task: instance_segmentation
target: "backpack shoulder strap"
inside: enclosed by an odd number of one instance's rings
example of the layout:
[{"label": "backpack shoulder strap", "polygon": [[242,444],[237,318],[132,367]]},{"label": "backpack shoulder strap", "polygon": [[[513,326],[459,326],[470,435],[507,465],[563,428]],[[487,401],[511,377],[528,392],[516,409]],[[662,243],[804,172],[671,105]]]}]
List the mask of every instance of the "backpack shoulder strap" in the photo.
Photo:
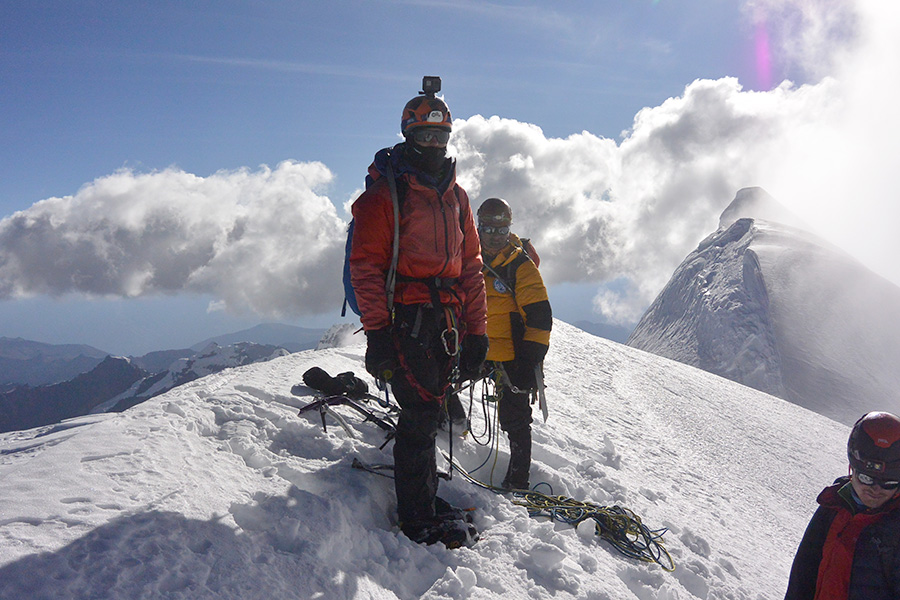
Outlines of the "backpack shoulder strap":
[{"label": "backpack shoulder strap", "polygon": [[387,275],[385,284],[387,296],[387,305],[389,314],[393,312],[393,307],[398,263],[399,259],[400,217],[400,206],[396,180],[393,173],[392,158],[389,151],[388,153],[386,165],[388,183],[393,205],[394,223],[393,248],[391,265]]},{"label": "backpack shoulder strap", "polygon": [[[516,280],[518,268],[525,262],[529,260],[528,254],[523,251],[511,261],[505,265],[496,269],[492,268],[489,264],[484,264],[484,270],[493,275],[495,279],[499,280],[504,287],[510,291],[514,301],[516,298]],[[503,273],[502,275],[497,269],[502,269]]]}]

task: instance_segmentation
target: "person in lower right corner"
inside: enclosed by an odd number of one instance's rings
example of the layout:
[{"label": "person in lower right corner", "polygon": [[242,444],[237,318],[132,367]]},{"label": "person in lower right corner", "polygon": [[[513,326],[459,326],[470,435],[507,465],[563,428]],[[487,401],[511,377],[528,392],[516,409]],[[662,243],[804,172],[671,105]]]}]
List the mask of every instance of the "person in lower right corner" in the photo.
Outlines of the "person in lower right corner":
[{"label": "person in lower right corner", "polygon": [[838,478],[835,483],[821,492],[817,499],[819,506],[812,518],[799,545],[792,567],[785,600],[900,600],[900,418],[888,412],[870,412],[860,418],[852,428],[847,447],[851,475]]},{"label": "person in lower right corner", "polygon": [[489,341],[487,361],[504,374],[497,384],[499,425],[508,435],[511,459],[501,486],[505,489],[529,490],[532,442],[531,437],[532,411],[529,392],[536,388],[536,370],[542,368],[542,362],[548,350],[552,325],[552,313],[546,289],[535,262],[525,249],[530,246],[511,233],[512,211],[508,203],[501,198],[487,198],[477,210],[479,236],[484,264],[484,275],[488,309],[487,330]]}]

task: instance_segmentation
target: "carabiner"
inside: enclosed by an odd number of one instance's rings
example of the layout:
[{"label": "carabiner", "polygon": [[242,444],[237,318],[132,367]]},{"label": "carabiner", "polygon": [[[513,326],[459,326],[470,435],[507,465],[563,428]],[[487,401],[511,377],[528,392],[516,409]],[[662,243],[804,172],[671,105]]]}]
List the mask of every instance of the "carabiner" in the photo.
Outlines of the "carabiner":
[{"label": "carabiner", "polygon": [[[455,327],[451,327],[441,332],[441,339],[445,352],[451,357],[455,357],[460,353],[459,338],[459,332]],[[450,346],[452,342],[453,351],[451,351]],[[449,339],[447,338],[449,333]]]}]

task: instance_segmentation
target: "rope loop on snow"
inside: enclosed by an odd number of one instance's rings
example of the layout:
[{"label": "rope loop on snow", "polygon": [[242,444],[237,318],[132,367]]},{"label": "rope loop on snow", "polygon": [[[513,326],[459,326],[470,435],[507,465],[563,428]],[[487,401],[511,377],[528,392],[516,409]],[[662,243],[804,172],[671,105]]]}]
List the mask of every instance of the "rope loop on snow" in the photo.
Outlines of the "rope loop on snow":
[{"label": "rope loop on snow", "polygon": [[[481,482],[455,461],[449,464],[471,483],[497,493],[512,493],[514,504],[525,507],[531,517],[545,516],[576,527],[585,520],[592,519],[595,523],[595,534],[608,542],[621,554],[644,562],[657,564],[666,571],[671,572],[675,569],[674,561],[664,546],[663,535],[669,530],[665,528],[653,530],[644,525],[640,517],[629,509],[615,505],[606,507],[591,503],[578,501],[561,495],[554,496],[530,490],[508,490]],[[441,449],[445,459],[449,459],[446,453]]]},{"label": "rope loop on snow", "polygon": [[652,530],[642,523],[641,518],[632,511],[617,505],[606,507],[579,501],[563,496],[552,496],[533,491],[514,491],[514,504],[525,507],[531,517],[544,516],[576,527],[581,523],[590,519],[595,522],[595,533],[610,544],[623,555],[643,561],[659,564],[664,570],[671,572],[675,567],[673,560],[664,546],[662,538],[668,528]]}]

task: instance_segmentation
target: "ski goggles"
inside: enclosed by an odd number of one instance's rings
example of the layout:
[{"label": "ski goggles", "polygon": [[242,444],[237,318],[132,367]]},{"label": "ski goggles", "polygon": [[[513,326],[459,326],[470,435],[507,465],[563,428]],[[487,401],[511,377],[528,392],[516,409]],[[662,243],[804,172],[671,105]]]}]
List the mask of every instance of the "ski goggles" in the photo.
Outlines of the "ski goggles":
[{"label": "ski goggles", "polygon": [[509,234],[510,230],[510,226],[499,226],[483,225],[479,225],[478,230],[479,232],[487,234],[494,234],[505,235]]},{"label": "ski goggles", "polygon": [[877,485],[878,486],[885,490],[895,490],[900,488],[900,481],[885,481],[874,478],[864,473],[856,471],[855,473],[859,482],[868,487]]},{"label": "ski goggles", "polygon": [[445,145],[448,143],[450,136],[450,132],[442,129],[427,127],[421,127],[412,130],[411,134],[410,134],[414,142],[421,144],[436,142],[441,145]]}]

